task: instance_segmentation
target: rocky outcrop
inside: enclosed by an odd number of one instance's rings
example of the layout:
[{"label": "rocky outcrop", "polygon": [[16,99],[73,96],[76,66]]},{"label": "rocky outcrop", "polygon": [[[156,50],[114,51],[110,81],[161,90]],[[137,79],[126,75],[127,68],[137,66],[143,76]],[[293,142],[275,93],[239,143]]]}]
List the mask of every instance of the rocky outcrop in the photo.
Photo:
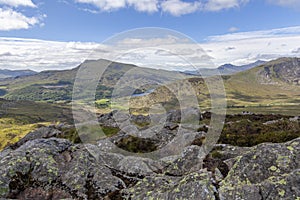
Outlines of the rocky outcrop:
[{"label": "rocky outcrop", "polygon": [[300,79],[299,80],[300,71],[300,67],[299,69],[300,63],[300,59],[298,58],[279,58],[279,59],[271,61],[267,63],[262,67],[261,68],[258,73],[262,83],[265,84],[278,84],[281,82],[280,81],[295,85],[299,85]]},{"label": "rocky outcrop", "polygon": [[218,200],[243,199],[251,200],[264,199],[300,199],[300,138],[286,143],[278,144],[265,143],[251,148],[236,147],[228,145],[216,145],[212,153],[203,160],[199,159],[201,155],[201,144],[188,146],[184,148],[180,154],[160,159],[151,159],[138,154],[128,155],[115,152],[106,152],[97,144],[75,144],[66,139],[57,137],[64,137],[66,127],[60,126],[43,127],[31,133],[15,145],[8,147],[0,153],[0,198],[23,199],[214,199]]},{"label": "rocky outcrop", "polygon": [[252,148],[242,155],[237,157],[237,160],[229,172],[228,176],[220,183],[220,199],[244,199],[246,196],[249,199],[295,199],[300,198],[300,190],[299,186],[300,182],[300,172],[299,174],[300,166],[300,139],[297,139],[284,144],[262,144]]}]

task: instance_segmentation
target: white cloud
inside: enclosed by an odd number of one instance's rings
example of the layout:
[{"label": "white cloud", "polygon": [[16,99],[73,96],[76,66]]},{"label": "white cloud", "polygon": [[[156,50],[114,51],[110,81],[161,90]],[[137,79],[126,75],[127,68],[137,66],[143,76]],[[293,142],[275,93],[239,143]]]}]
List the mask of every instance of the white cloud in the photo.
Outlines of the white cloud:
[{"label": "white cloud", "polygon": [[40,23],[41,19],[46,16],[36,17],[28,17],[21,13],[13,10],[9,8],[0,8],[0,30],[2,31],[6,31],[22,29],[28,29],[35,25]]},{"label": "white cloud", "polygon": [[235,32],[239,30],[239,28],[235,27],[231,27],[227,30],[230,32]]},{"label": "white cloud", "polygon": [[152,13],[153,12],[157,12],[158,10],[158,0],[75,0],[76,2],[81,3],[91,4],[95,6],[101,10],[102,11],[109,11],[107,12],[118,10],[122,8],[130,7],[134,7],[137,11],[144,12]]},{"label": "white cloud", "polygon": [[245,4],[250,0],[209,0],[204,7],[205,10],[210,11],[219,11],[225,9],[235,8],[239,7],[244,4]]},{"label": "white cloud", "polygon": [[295,8],[295,7],[299,8],[300,4],[300,1],[298,0],[267,0],[269,3],[276,4],[276,5],[290,7]]},{"label": "white cloud", "polygon": [[194,63],[198,68],[209,67],[216,67],[222,64],[229,63],[240,65],[253,62],[259,59],[266,60],[274,59],[284,56],[291,56],[295,57],[300,56],[300,26],[269,30],[237,33],[211,37],[204,43],[197,43],[180,38],[169,36],[150,38],[123,38],[118,42],[111,44],[83,43],[84,42],[58,42],[28,39],[10,38],[0,38],[0,68],[23,69],[30,68],[36,70],[73,68],[77,66],[86,59],[98,59],[103,58],[122,62],[135,64],[140,66],[156,68],[183,70],[195,69],[186,61]]},{"label": "white cloud", "polygon": [[[219,11],[225,9],[235,8],[247,3],[250,0],[205,0],[207,1],[199,0],[190,1],[178,0],[75,0],[75,2],[80,3],[90,4],[95,6],[102,11],[108,12],[118,10],[123,8],[132,7],[136,10],[141,12],[145,12],[152,13],[161,11],[162,12],[168,13],[174,16],[179,16],[192,13],[199,11]],[[86,8],[82,10],[90,11],[91,10]]]},{"label": "white cloud", "polygon": [[200,1],[189,2],[185,2],[180,0],[166,0],[161,3],[161,8],[163,12],[166,12],[171,14],[175,16],[180,16],[185,14],[189,14],[194,12],[200,9],[201,5],[202,5]]},{"label": "white cloud", "polygon": [[81,3],[91,4],[94,5],[99,8],[99,9],[103,11],[107,11],[118,10],[118,9],[126,7],[126,1],[124,0],[75,0],[76,2]]},{"label": "white cloud", "polygon": [[14,7],[23,6],[32,7],[36,7],[36,5],[30,0],[0,0],[0,4],[6,5]]},{"label": "white cloud", "polygon": [[127,2],[129,6],[133,6],[136,10],[142,12],[146,12],[150,13],[157,12],[158,10],[158,0],[127,0]]},{"label": "white cloud", "polygon": [[[300,56],[300,52],[296,51],[300,46],[300,26],[296,27],[290,27],[278,29],[264,30],[260,31],[244,32],[230,34],[210,37],[206,43],[201,46],[206,50],[212,50],[208,53],[214,58],[214,62],[221,64],[227,63],[240,64],[246,64],[255,61],[259,59],[268,60],[273,59],[284,56]],[[236,47],[230,51],[227,50],[231,47]]]}]

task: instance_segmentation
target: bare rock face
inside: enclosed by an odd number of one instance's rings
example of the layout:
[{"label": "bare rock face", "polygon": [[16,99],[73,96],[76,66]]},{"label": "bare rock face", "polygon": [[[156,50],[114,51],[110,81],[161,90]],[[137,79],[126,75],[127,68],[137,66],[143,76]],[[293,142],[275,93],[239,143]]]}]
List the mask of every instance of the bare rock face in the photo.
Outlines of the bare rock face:
[{"label": "bare rock face", "polygon": [[243,148],[226,145],[216,145],[215,150],[202,161],[201,156],[201,144],[188,146],[178,155],[156,160],[140,156],[127,155],[114,152],[105,152],[99,145],[87,144],[75,144],[66,139],[56,138],[62,137],[64,128],[52,126],[41,128],[31,133],[18,143],[0,152],[0,198],[9,199],[115,199],[218,199],[223,200],[248,199],[252,200],[263,199],[300,199],[300,138],[281,144],[272,144],[268,143],[249,148]]},{"label": "bare rock face", "polygon": [[299,85],[300,81],[300,59],[298,58],[279,58],[279,59],[266,63],[263,68],[259,71],[259,77],[257,78],[261,79],[261,82],[267,84],[278,84],[281,82],[280,81],[291,84],[300,86]]}]

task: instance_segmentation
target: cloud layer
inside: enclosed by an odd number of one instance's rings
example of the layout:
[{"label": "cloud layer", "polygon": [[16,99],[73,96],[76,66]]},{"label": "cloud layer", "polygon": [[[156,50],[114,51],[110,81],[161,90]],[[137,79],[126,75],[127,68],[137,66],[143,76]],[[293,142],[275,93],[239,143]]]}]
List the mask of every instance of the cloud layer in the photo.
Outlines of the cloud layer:
[{"label": "cloud layer", "polygon": [[192,62],[197,68],[216,67],[222,64],[229,63],[240,65],[245,64],[259,60],[270,60],[285,56],[300,57],[300,27],[287,27],[289,28],[276,29],[261,31],[233,33],[225,35],[215,36],[208,38],[207,42],[197,44],[172,36],[164,36],[145,39],[142,34],[140,38],[137,37],[125,38],[113,44],[105,44],[74,42],[60,42],[15,38],[0,38],[0,68],[19,69],[25,69],[29,68],[39,71],[49,69],[63,69],[76,67],[82,62],[87,59],[99,59],[101,58],[115,60],[122,62],[135,64],[140,66],[173,70],[191,70],[195,69],[188,61]]}]

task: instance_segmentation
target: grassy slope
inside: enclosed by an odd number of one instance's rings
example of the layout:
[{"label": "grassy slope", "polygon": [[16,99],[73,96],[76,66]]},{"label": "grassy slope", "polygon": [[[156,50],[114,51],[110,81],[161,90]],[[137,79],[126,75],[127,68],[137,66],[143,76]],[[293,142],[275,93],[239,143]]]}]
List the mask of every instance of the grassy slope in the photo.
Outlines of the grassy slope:
[{"label": "grassy slope", "polygon": [[[32,76],[22,77],[0,80],[0,88],[3,92],[4,98],[14,100],[48,101],[52,101],[71,100],[72,98],[73,85],[78,69],[77,67],[71,70],[55,71],[46,71]],[[162,70],[139,68],[133,65],[107,61],[105,60],[99,60],[97,61],[87,61],[81,65],[88,65],[95,66],[98,68],[109,66],[101,78],[96,95],[96,99],[110,98],[115,85],[121,77],[125,79],[122,87],[129,88],[136,82],[145,84],[145,91],[151,82],[155,81],[159,83],[167,80],[176,80],[176,77],[185,75],[179,73]],[[131,70],[133,68],[133,76],[127,77],[123,75]],[[48,86],[57,86],[57,88],[53,87]],[[85,91],[81,94],[84,95]]]},{"label": "grassy slope", "polygon": [[0,99],[0,149],[4,148],[8,144],[17,142],[21,138],[31,131],[42,125],[47,125],[55,123],[63,122],[72,123],[72,118],[71,111],[68,107],[60,105],[55,105],[43,103],[38,103],[26,101],[20,101],[16,102]]},{"label": "grassy slope", "polygon": [[299,114],[300,94],[300,86],[290,84],[283,81],[279,79],[272,79],[277,84],[267,84],[262,82],[262,78],[260,73],[264,66],[260,66],[253,69],[236,74],[228,78],[225,82],[229,112],[233,112],[238,111],[245,110],[245,108],[229,108],[232,106],[239,107],[237,106],[247,107],[247,110],[255,112],[264,113],[270,113],[283,112],[287,114],[291,114],[295,115]]}]

